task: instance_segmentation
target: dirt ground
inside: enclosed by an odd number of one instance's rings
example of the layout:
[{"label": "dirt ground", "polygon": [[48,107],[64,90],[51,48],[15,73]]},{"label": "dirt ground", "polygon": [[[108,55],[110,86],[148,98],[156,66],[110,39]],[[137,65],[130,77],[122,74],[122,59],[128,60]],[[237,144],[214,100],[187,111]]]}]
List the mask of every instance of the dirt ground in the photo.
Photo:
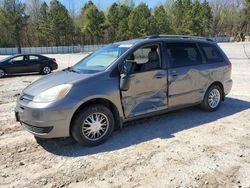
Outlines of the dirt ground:
[{"label": "dirt ground", "polygon": [[[20,91],[34,80],[38,79],[41,75],[25,75],[8,77],[0,80],[0,187],[103,187],[193,187],[239,187],[250,188],[250,59],[247,59],[245,52],[250,50],[250,44],[246,45],[243,53],[242,45],[234,44],[221,44],[222,47],[230,57],[233,64],[233,76],[234,83],[233,90],[217,112],[211,113],[204,112],[194,107],[131,123],[125,128],[116,132],[110,140],[104,144],[93,148],[87,148],[79,146],[71,138],[44,140],[37,140],[29,133],[23,130],[19,124],[15,122],[13,110],[15,106],[16,96]],[[52,57],[56,57],[61,69],[73,64],[82,58],[84,54],[50,55]]]}]

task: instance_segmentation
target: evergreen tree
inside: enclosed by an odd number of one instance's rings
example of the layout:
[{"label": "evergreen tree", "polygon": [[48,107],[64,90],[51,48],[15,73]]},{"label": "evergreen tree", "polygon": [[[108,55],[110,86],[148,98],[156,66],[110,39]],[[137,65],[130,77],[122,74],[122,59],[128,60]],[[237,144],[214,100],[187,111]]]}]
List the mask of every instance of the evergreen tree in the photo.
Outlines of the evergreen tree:
[{"label": "evergreen tree", "polygon": [[169,17],[163,5],[160,6],[155,8],[154,13],[153,21],[154,25],[153,27],[155,28],[153,33],[156,34],[170,34],[172,32],[170,26]]},{"label": "evergreen tree", "polygon": [[27,3],[27,9],[26,9],[30,17],[29,21],[28,22],[27,30],[25,33],[26,42],[28,46],[39,46],[39,25],[41,17],[40,12],[41,4],[42,4],[41,0],[28,0]]},{"label": "evergreen tree", "polygon": [[27,26],[27,22],[29,17],[26,13],[25,10],[25,4],[18,0],[4,0],[3,5],[3,6],[0,11],[3,18],[2,21],[3,27],[6,27],[6,32],[10,33],[8,35],[15,40],[15,44],[18,48],[18,52],[21,53],[21,46],[22,38],[24,34],[25,27]]},{"label": "evergreen tree", "polygon": [[129,32],[128,19],[131,12],[133,8],[128,6],[129,5],[121,4],[119,6],[119,23],[118,27],[117,36],[119,40],[125,40],[129,39]]},{"label": "evergreen tree", "polygon": [[76,15],[74,9],[71,16],[66,8],[61,4],[59,0],[51,0],[49,6],[42,0],[0,0],[0,46],[5,47],[24,46],[50,46],[54,45],[85,44],[93,44],[110,42],[129,39],[152,34],[172,34],[210,36],[228,35],[233,36],[240,31],[250,35],[250,0],[244,0],[245,4],[239,1],[177,0],[169,0],[162,6],[158,6],[151,11],[146,4],[142,3],[135,7],[135,0],[121,0],[120,3],[113,3],[105,14],[97,8],[92,1],[88,1],[82,9],[81,14]]},{"label": "evergreen tree", "polygon": [[171,14],[172,18],[171,17],[172,21],[172,27],[174,30],[175,34],[184,34],[184,27],[183,29],[184,24],[184,20],[185,14],[184,16],[185,11],[184,6],[182,0],[176,0],[174,4],[173,5]]},{"label": "evergreen tree", "polygon": [[57,0],[53,0],[50,2],[50,6],[48,14],[48,20],[50,25],[49,30],[50,28],[50,35],[52,43],[56,45],[67,45],[72,44],[72,33],[74,29],[73,28],[73,22],[71,18],[67,9]]},{"label": "evergreen tree", "polygon": [[105,17],[103,12],[98,10],[98,8],[90,1],[83,7],[81,15],[81,31],[85,36],[86,38],[91,44],[101,42],[104,40],[100,41],[104,33],[104,27]]},{"label": "evergreen tree", "polygon": [[48,46],[49,45],[50,35],[50,24],[48,18],[49,7],[48,6],[46,2],[43,2],[40,8],[40,20],[38,28],[38,37],[40,45],[44,46]]},{"label": "evergreen tree", "polygon": [[151,13],[148,7],[145,3],[140,3],[131,13],[129,17],[128,24],[129,25],[130,37],[133,38],[149,35],[150,33],[151,17]]},{"label": "evergreen tree", "polygon": [[113,42],[118,39],[117,31],[118,31],[120,21],[119,10],[120,12],[119,7],[120,6],[116,3],[113,3],[109,9],[107,15],[107,25],[108,29],[107,30],[110,43],[111,42]]},{"label": "evergreen tree", "polygon": [[201,6],[198,0],[195,0],[195,1],[191,7],[190,8],[187,15],[185,16],[190,20],[187,20],[187,25],[186,27],[187,29],[185,34],[197,36],[199,36],[203,28],[202,29],[202,24],[201,9],[202,11]]},{"label": "evergreen tree", "polygon": [[201,19],[202,25],[202,32],[199,34],[202,36],[207,36],[211,35],[211,28],[213,17],[210,5],[209,4],[206,0],[204,0],[204,1],[201,5],[201,15],[202,21]]}]

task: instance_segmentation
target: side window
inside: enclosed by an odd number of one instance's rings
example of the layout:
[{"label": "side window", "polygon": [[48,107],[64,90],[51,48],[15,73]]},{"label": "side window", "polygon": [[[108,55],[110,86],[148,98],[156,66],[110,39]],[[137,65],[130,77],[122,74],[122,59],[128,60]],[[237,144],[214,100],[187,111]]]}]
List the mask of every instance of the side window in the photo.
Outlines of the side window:
[{"label": "side window", "polygon": [[24,57],[22,56],[18,56],[10,60],[10,62],[17,63],[21,63],[23,61]]},{"label": "side window", "polygon": [[137,50],[127,58],[126,63],[125,65],[128,72],[132,73],[136,73],[149,71],[153,70],[158,69],[161,67],[160,64],[160,50],[159,45],[149,45],[151,46],[147,46],[140,48]]},{"label": "side window", "polygon": [[212,63],[216,63],[223,62],[224,60],[223,56],[221,54],[215,46],[210,44],[200,43],[199,45],[206,59],[206,62],[210,64]]},{"label": "side window", "polygon": [[196,65],[202,64],[202,59],[198,49],[194,43],[168,43],[167,46],[167,52],[170,59],[171,66],[172,68],[179,67],[187,66]]},{"label": "side window", "polygon": [[31,55],[30,57],[29,55],[29,60],[39,60],[39,57],[37,56]]}]

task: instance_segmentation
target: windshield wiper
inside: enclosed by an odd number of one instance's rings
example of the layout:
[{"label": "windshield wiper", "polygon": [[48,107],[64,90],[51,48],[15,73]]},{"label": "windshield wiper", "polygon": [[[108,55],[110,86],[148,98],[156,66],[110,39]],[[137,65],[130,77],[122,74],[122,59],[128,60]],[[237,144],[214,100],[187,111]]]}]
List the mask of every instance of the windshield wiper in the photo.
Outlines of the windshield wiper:
[{"label": "windshield wiper", "polygon": [[69,67],[63,70],[64,71],[74,72],[79,73],[77,71],[72,68],[74,67]]}]

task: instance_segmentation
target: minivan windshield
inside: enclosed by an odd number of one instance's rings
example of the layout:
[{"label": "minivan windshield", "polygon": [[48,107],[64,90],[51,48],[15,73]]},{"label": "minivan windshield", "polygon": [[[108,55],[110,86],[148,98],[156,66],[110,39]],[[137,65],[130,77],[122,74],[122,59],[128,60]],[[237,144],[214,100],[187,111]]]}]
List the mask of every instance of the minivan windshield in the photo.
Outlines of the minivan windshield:
[{"label": "minivan windshield", "polygon": [[127,45],[116,44],[113,44],[109,45],[96,51],[82,60],[72,67],[74,71],[80,72],[87,71],[102,71],[106,69],[108,67],[123,54],[129,49],[129,46]]}]

